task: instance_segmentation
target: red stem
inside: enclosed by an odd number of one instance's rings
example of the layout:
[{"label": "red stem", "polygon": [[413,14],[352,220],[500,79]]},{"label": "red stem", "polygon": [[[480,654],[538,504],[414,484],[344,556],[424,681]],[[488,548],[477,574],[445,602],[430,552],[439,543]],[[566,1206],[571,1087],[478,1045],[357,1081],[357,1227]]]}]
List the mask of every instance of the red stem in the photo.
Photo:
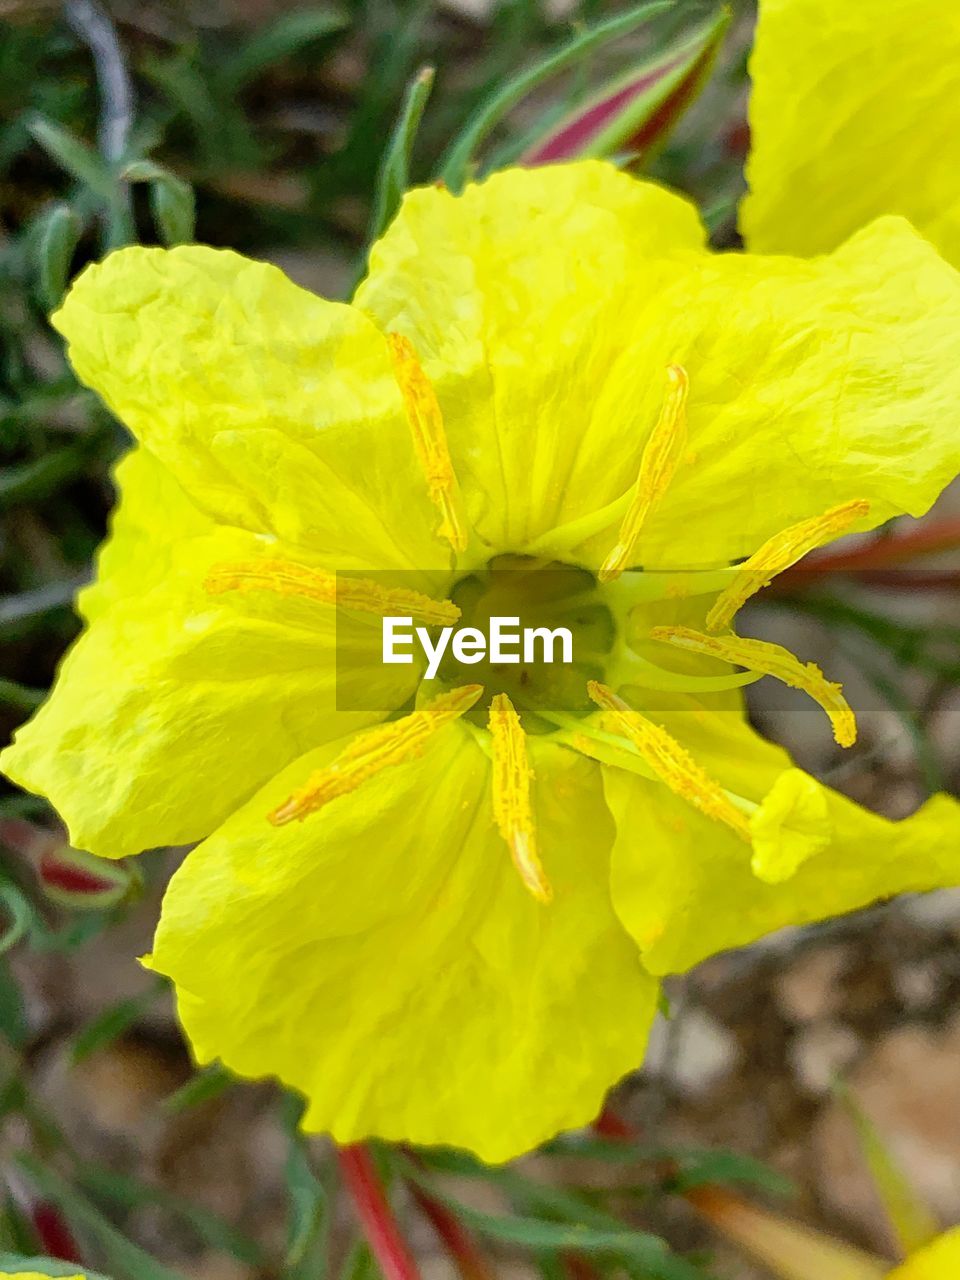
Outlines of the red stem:
[{"label": "red stem", "polygon": [[464,1280],[493,1280],[493,1273],[471,1235],[449,1209],[432,1197],[420,1187],[411,1182],[410,1190],[419,1207],[431,1224],[459,1271]]},{"label": "red stem", "polygon": [[420,1280],[418,1268],[401,1233],[368,1148],[362,1143],[338,1148],[337,1153],[340,1170],[368,1244],[386,1280]]},{"label": "red stem", "polygon": [[798,564],[780,574],[776,582],[794,586],[828,573],[843,572],[859,572],[889,569],[918,557],[960,547],[960,517],[943,519],[900,533],[879,537],[867,544],[850,550],[814,553]]}]

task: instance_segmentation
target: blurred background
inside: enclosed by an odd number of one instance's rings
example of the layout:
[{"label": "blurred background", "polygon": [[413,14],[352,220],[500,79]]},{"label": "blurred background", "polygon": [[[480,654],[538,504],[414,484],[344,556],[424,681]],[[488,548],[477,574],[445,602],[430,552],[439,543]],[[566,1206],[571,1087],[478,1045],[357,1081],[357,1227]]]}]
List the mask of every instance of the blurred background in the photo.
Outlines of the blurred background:
[{"label": "blurred background", "polygon": [[[45,317],[81,265],[115,244],[196,239],[274,261],[308,289],[344,299],[363,270],[366,243],[392,209],[388,143],[421,67],[436,73],[409,159],[409,180],[428,181],[477,111],[528,72],[483,143],[487,168],[530,153],[579,102],[703,32],[686,82],[672,83],[632,134],[633,165],[696,198],[719,247],[736,247],[735,215],[745,153],[751,5],[735,3],[722,33],[711,5],[679,1],[658,19],[623,27],[554,74],[529,74],[588,30],[628,13],[611,0],[335,0],[311,7],[265,0],[50,4],[0,0],[0,733],[5,738],[37,706],[78,626],[70,600],[88,576],[112,506],[111,468],[128,444],[123,430],[73,378]],[[0,798],[0,1250],[81,1257],[120,1280],[375,1273],[339,1194],[326,1144],[295,1137],[296,1103],[268,1085],[238,1084],[219,1068],[195,1073],[177,1031],[167,991],[135,964],[149,946],[163,884],[182,853],[164,849],[105,871],[64,847],[52,813],[4,783]],[[664,1237],[715,1277],[763,1277],[718,1238],[678,1189],[675,1161],[696,1181],[735,1184],[849,1240],[889,1255],[891,1238],[856,1137],[856,1117],[866,1113],[943,1223],[960,1220],[960,895],[951,891],[897,902],[710,961],[673,988],[646,1065],[612,1102],[649,1150],[628,1161],[561,1151],[531,1157],[510,1175],[460,1168],[436,1171],[480,1214],[524,1213],[535,1185]],[[892,573],[868,561],[853,572],[810,575],[755,605],[747,628],[814,658],[845,683],[862,727],[859,744],[840,761],[813,711],[752,687],[752,716],[821,778],[889,817],[909,814],[931,791],[960,789],[960,569],[954,547],[960,542],[960,490],[953,490],[924,522],[917,557]],[[488,1243],[496,1273],[557,1276],[559,1252],[496,1237]],[[425,1276],[458,1274],[428,1215],[411,1214],[408,1234]],[[559,1222],[576,1215],[567,1200],[539,1210]],[[856,1114],[835,1086],[841,1077],[857,1101]]]}]

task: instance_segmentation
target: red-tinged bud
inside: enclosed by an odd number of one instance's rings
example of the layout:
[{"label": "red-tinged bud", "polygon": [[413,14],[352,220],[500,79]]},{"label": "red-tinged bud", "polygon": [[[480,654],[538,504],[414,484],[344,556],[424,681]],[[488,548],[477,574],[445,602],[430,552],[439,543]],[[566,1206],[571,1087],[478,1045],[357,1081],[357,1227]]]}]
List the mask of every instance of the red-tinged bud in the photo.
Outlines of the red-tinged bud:
[{"label": "red-tinged bud", "polygon": [[787,1280],[881,1280],[889,1274],[889,1265],[859,1250],[751,1204],[740,1197],[716,1187],[703,1187],[687,1191],[684,1196],[721,1233],[766,1266],[772,1274]]},{"label": "red-tinged bud", "polygon": [[725,10],[681,45],[610,85],[552,129],[525,152],[520,163],[531,166],[581,158],[623,154],[646,157],[663,145],[673,128],[697,96],[706,81],[729,23],[729,12]]},{"label": "red-tinged bud", "polygon": [[56,1206],[47,1201],[37,1201],[30,1210],[30,1216],[44,1255],[64,1261],[78,1264],[81,1260],[78,1247],[68,1225]]},{"label": "red-tinged bud", "polygon": [[91,910],[109,907],[136,895],[142,881],[139,870],[125,862],[102,859],[72,847],[65,841],[62,833],[19,819],[0,819],[0,841],[33,863],[41,886],[47,896],[64,906]]}]

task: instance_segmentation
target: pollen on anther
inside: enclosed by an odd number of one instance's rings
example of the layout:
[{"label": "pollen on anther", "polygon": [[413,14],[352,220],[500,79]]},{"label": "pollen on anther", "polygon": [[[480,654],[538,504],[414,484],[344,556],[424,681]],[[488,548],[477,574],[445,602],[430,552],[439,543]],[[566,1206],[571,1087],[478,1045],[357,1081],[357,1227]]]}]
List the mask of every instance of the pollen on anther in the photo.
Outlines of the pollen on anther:
[{"label": "pollen on anther", "polygon": [[706,619],[707,631],[719,631],[729,625],[735,615],[747,600],[767,585],[780,573],[794,564],[811,551],[846,532],[855,522],[868,514],[871,505],[866,500],[858,499],[834,507],[819,515],[794,524],[772,536],[752,555],[737,568],[731,582],[718,597]]},{"label": "pollen on anther", "polygon": [[456,476],[451,459],[440,405],[436,393],[419,360],[411,342],[399,333],[391,332],[386,335],[396,381],[401,394],[417,457],[425,477],[430,498],[440,511],[442,520],[439,532],[456,552],[464,552],[468,543],[468,533]]},{"label": "pollen on anther", "polygon": [[667,490],[683,456],[687,440],[685,411],[689,388],[689,379],[685,369],[678,363],[667,367],[667,390],[658,419],[644,448],[630,506],[620,528],[617,542],[605,558],[599,573],[600,580],[606,582],[617,578],[627,567],[651,510]]},{"label": "pollen on anther", "polygon": [[382,616],[408,615],[430,625],[447,625],[455,623],[460,617],[460,609],[448,600],[438,601],[413,589],[381,583],[373,579],[351,574],[337,574],[326,570],[278,558],[216,564],[212,567],[204,580],[204,589],[211,594],[264,591],[290,597],[296,596],[345,609]]},{"label": "pollen on anther", "polygon": [[494,819],[500,832],[507,844],[515,867],[524,885],[534,898],[544,903],[552,899],[552,891],[538,854],[531,796],[532,771],[529,764],[526,737],[518,716],[507,694],[499,693],[491,701],[488,726],[490,731],[493,762],[492,798]]},{"label": "pollen on anther", "polygon": [[281,826],[293,821],[301,821],[333,800],[357,790],[362,784],[388,767],[402,764],[420,756],[433,734],[468,711],[482,695],[483,686],[474,684],[459,687],[437,697],[429,704],[405,717],[362,732],[324,768],[314,772],[301,787],[267,815],[272,825]]},{"label": "pollen on anther", "polygon": [[608,714],[611,721],[618,731],[636,750],[648,766],[673,792],[711,818],[726,824],[744,841],[751,842],[748,820],[723,789],[665,729],[649,721],[606,686],[596,681],[588,681],[588,693],[593,702]]}]

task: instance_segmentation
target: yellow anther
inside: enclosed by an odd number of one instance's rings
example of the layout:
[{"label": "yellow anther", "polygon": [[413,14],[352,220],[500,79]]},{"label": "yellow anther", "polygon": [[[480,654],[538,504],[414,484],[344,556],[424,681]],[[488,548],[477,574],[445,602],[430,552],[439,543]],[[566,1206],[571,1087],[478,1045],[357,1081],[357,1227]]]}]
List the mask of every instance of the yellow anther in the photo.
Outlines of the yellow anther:
[{"label": "yellow anther", "polygon": [[493,813],[496,824],[508,846],[516,869],[524,885],[536,900],[546,903],[552,899],[552,892],[538,855],[531,800],[531,783],[533,774],[529,764],[526,737],[517,713],[506,694],[500,692],[491,701],[488,726],[491,736],[493,763]]},{"label": "yellow anther", "polygon": [[468,542],[468,534],[456,477],[451,460],[440,406],[435,392],[421,365],[411,342],[401,334],[390,332],[387,336],[395,377],[402,396],[418,459],[426,479],[430,498],[441,512],[442,520],[439,532],[457,552],[464,552]]},{"label": "yellow anther", "polygon": [[608,714],[610,720],[633,746],[649,767],[673,792],[711,818],[726,824],[744,841],[751,842],[748,818],[734,803],[723,787],[706,773],[689,754],[667,731],[648,720],[605,686],[595,681],[589,681],[587,689],[592,700]]},{"label": "yellow anther", "polygon": [[835,739],[840,746],[849,747],[856,741],[857,729],[854,713],[844,698],[841,684],[827,681],[817,664],[803,663],[786,648],[773,643],[731,635],[711,636],[683,626],[665,626],[652,629],[653,639],[663,640],[679,648],[711,656],[778,679],[789,686],[804,691],[820,705],[830,718]]},{"label": "yellow anther", "polygon": [[690,379],[682,366],[673,363],[667,369],[668,388],[659,417],[644,448],[631,504],[619,530],[618,541],[606,557],[599,572],[600,580],[604,582],[617,578],[627,566],[649,513],[666,491],[679,465],[687,440],[685,411]]},{"label": "yellow anther", "polygon": [[721,593],[707,616],[706,624],[708,631],[719,631],[728,625],[736,613],[751,596],[769,584],[775,576],[795,563],[815,548],[839,536],[870,511],[866,500],[856,500],[836,506],[823,514],[795,524],[771,537],[737,569],[730,585]]},{"label": "yellow anther", "polygon": [[333,800],[354,791],[385,768],[404,763],[421,755],[428,740],[437,730],[461,716],[474,705],[483,692],[482,685],[466,685],[439,696],[426,706],[405,717],[361,733],[327,766],[311,775],[304,786],[267,816],[273,825],[281,826],[295,820],[301,821]]},{"label": "yellow anther", "polygon": [[383,616],[409,616],[430,625],[452,625],[460,618],[460,609],[450,601],[437,601],[412,589],[386,586],[371,579],[335,573],[302,565],[292,561],[263,559],[246,562],[228,563],[214,566],[204,580],[204,588],[213,595],[235,590],[243,592],[263,590],[286,596],[298,596],[341,608]]}]

